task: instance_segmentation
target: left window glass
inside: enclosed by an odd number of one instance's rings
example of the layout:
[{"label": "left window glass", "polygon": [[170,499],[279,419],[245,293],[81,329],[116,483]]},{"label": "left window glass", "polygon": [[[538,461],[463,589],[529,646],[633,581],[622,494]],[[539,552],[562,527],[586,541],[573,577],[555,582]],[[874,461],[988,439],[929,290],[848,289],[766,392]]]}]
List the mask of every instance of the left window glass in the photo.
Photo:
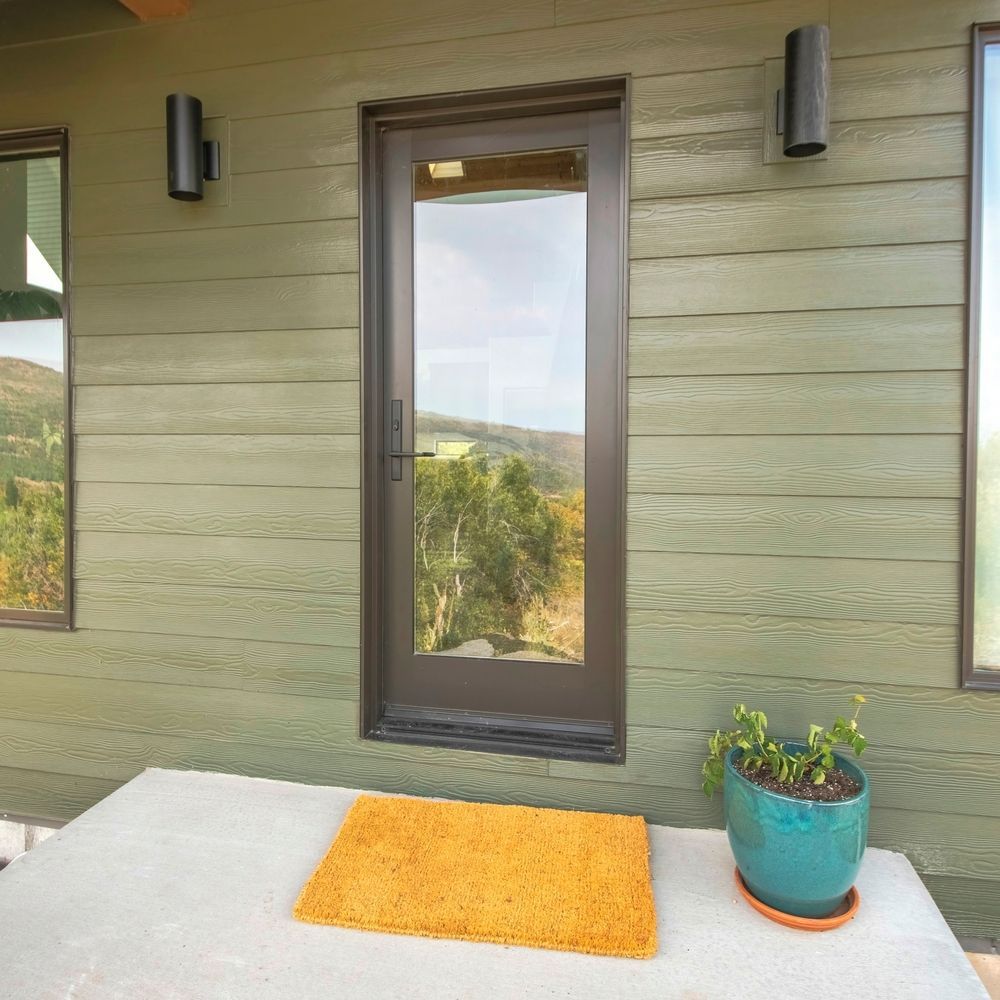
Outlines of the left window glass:
[{"label": "left window glass", "polygon": [[65,624],[69,621],[68,550],[68,392],[66,310],[66,234],[63,135],[33,137],[19,144],[15,138],[0,137],[0,622]]}]

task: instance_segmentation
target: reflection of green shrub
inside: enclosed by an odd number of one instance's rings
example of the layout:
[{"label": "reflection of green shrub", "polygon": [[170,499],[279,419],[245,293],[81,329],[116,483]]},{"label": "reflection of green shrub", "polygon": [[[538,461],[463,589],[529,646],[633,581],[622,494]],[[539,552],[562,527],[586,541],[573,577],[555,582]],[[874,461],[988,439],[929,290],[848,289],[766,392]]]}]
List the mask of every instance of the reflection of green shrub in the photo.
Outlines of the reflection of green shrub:
[{"label": "reflection of green shrub", "polygon": [[508,455],[492,466],[485,456],[475,455],[463,458],[417,462],[415,489],[415,627],[417,647],[422,651],[441,651],[477,637],[511,638],[550,648],[551,653],[579,658],[582,654],[583,520],[582,491],[569,498],[543,496],[532,482],[533,467],[520,455]]},{"label": "reflection of green shrub", "polygon": [[14,484],[19,496],[16,506],[9,503],[0,511],[0,607],[39,610],[61,610],[64,602],[64,499],[62,487],[53,483],[25,483]]}]

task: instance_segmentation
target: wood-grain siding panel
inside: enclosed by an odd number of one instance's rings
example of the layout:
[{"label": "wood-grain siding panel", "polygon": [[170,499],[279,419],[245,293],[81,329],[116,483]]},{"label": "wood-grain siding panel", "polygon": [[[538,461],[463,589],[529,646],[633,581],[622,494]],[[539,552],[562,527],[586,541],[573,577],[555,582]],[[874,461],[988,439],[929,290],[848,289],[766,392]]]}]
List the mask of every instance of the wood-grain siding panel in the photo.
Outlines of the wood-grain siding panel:
[{"label": "wood-grain siding panel", "polygon": [[336,165],[299,169],[238,174],[230,177],[230,204],[208,204],[201,202],[179,202],[166,197],[164,180],[130,180],[126,182],[85,185],[74,190],[73,232],[77,238],[166,231],[185,231],[357,218],[358,209],[357,167],[353,165]]},{"label": "wood-grain siding panel", "polygon": [[717,195],[638,202],[632,205],[630,227],[630,258],[637,259],[804,249],[959,241],[965,238],[966,185],[962,179],[942,179]]},{"label": "wood-grain siding panel", "polygon": [[963,381],[959,372],[844,373],[653,377],[629,380],[629,426],[632,433],[673,435],[864,434],[922,433],[934,434],[961,433],[964,422],[962,410]]},{"label": "wood-grain siding panel", "polygon": [[75,430],[81,434],[212,434],[354,434],[360,431],[359,386],[357,382],[287,382],[201,385],[79,386],[75,395]]},{"label": "wood-grain siding panel", "polygon": [[[691,0],[618,0],[611,10],[605,0],[555,0],[555,18],[557,24],[570,24],[580,22],[596,21],[607,22],[614,19],[653,14],[675,9],[685,9],[691,5]],[[754,2],[754,0],[702,0],[701,7],[707,7],[729,3]]]},{"label": "wood-grain siding panel", "polygon": [[359,321],[358,278],[355,274],[290,276],[111,286],[84,286],[75,292],[74,330],[80,336],[218,331],[222,332],[343,327],[356,327]]},{"label": "wood-grain siding panel", "polygon": [[[0,734],[0,746],[12,760],[44,770],[86,775],[96,773],[125,782],[145,767],[163,767],[178,770],[215,771],[283,781],[325,783],[329,774],[329,752],[308,744],[298,747],[279,747],[253,742],[177,736],[167,733],[136,733],[119,729],[107,730],[90,727],[17,722],[7,719]],[[345,735],[344,750],[337,749],[339,766],[346,761],[352,782],[367,787],[390,771],[394,763],[403,774],[415,771],[428,777],[446,767],[460,773],[467,767],[469,782],[480,772],[509,774],[546,774],[546,762],[526,757],[502,757],[490,754],[476,755],[475,767],[457,751],[427,749],[418,760],[399,754],[391,744],[377,744],[378,749],[365,747],[353,733],[353,721],[343,709],[354,715],[354,707],[345,703],[330,714]]]},{"label": "wood-grain siding panel", "polygon": [[355,700],[359,687],[360,656],[358,648],[186,636],[157,635],[143,630],[143,619],[134,620],[134,631],[77,630],[67,633],[22,629],[5,629],[0,634],[0,671],[8,671],[133,682],[136,686],[167,685],[280,694],[291,697]]},{"label": "wood-grain siding panel", "polygon": [[319,749],[335,750],[343,747],[347,720],[356,715],[356,707],[348,702],[338,703],[322,698],[299,698],[276,693],[246,692],[164,684],[136,684],[125,681],[45,675],[40,683],[33,683],[30,674],[0,671],[0,717],[28,723],[39,722],[150,734],[162,733],[199,740],[233,741],[288,748],[301,745]]},{"label": "wood-grain siding panel", "polygon": [[34,771],[0,766],[0,801],[4,802],[3,811],[9,816],[60,823],[73,819],[116,790],[122,782],[97,778],[85,778],[53,772]]},{"label": "wood-grain siding panel", "polygon": [[983,879],[957,878],[949,876],[928,875],[922,877],[925,884],[937,904],[947,917],[950,926],[956,935],[984,938],[994,938],[1000,925],[1000,878]]},{"label": "wood-grain siding panel", "polygon": [[364,5],[338,5],[334,13],[326,3],[307,2],[229,11],[227,16],[204,19],[174,18],[157,23],[156,30],[133,31],[125,45],[117,33],[98,32],[52,42],[47,46],[48,60],[42,68],[32,48],[10,50],[10,71],[21,86],[30,82],[37,86],[60,87],[79,86],[99,65],[104,79],[119,74],[130,77],[139,64],[151,75],[157,70],[177,75],[277,60],[298,59],[311,55],[414,45],[447,39],[486,38],[494,34],[550,28],[553,22],[552,0],[510,0],[502,5],[469,4],[463,0],[426,0],[418,5],[400,5],[394,0],[370,0]]},{"label": "wood-grain siding panel", "polygon": [[358,647],[360,621],[359,594],[311,592],[259,591],[236,588],[209,587],[83,580],[76,585],[78,595],[76,621],[80,628],[116,631],[134,631],[139,623],[153,634],[195,636],[330,646]]},{"label": "wood-grain siding panel", "polygon": [[[976,852],[985,848],[986,853],[997,850],[1000,839],[994,835],[988,845],[964,844],[962,839],[981,815],[990,822],[979,829],[986,833],[1000,818],[1000,800],[986,804],[979,801],[991,788],[990,774],[997,758],[980,754],[959,754],[874,746],[859,761],[873,783],[879,830],[875,836],[888,834],[896,839],[893,848],[899,849],[900,837],[905,831],[905,815],[912,809],[917,835],[914,840],[922,844],[910,858],[928,871],[940,870],[942,856],[961,857],[974,865]],[[707,754],[707,740],[715,729],[696,731],[635,726],[631,732],[628,762],[620,769],[621,780],[661,788],[701,789],[701,766]],[[549,769],[553,775],[581,780],[600,780],[603,765],[553,760]],[[955,816],[955,830],[936,856],[924,838],[941,820],[940,813]],[[781,738],[790,738],[793,733],[783,733]]]},{"label": "wood-grain siding panel", "polygon": [[78,531],[75,552],[75,574],[78,581],[152,583],[334,594],[356,594],[360,587],[360,547],[357,541],[281,539],[217,535],[208,536]]},{"label": "wood-grain siding panel", "polygon": [[[362,101],[587,78],[631,72],[634,77],[662,74],[666,65],[676,72],[754,65],[782,54],[784,35],[795,26],[827,19],[827,0],[767,0],[759,3],[668,12],[621,22],[610,30],[606,24],[585,24],[408,46],[371,49],[344,57],[315,56],[210,69],[173,76],[173,86],[206,95],[205,114],[243,118],[347,107]],[[54,87],[43,81],[18,76],[2,126],[20,127],[58,103],[81,134],[158,127],[162,122],[163,81],[153,72],[132,76],[129,87],[115,92],[115,101],[95,102],[93,88],[78,86]],[[218,51],[213,51],[213,68],[218,66]]]},{"label": "wood-grain siding panel", "polygon": [[962,243],[927,244],[730,254],[683,258],[633,261],[630,266],[630,312],[633,317],[901,306],[962,304],[965,300],[965,257]]},{"label": "wood-grain siding panel", "polygon": [[443,767],[471,770],[470,779],[479,771],[546,775],[548,762],[539,759],[486,754],[471,755],[439,748],[420,748],[384,743],[364,743],[356,734],[356,706],[348,701],[323,703],[331,724],[328,731],[343,741],[335,747],[304,740],[296,746],[276,746],[269,742],[253,741],[251,732],[245,739],[218,740],[207,734],[174,734],[168,731],[138,732],[119,728],[106,729],[89,725],[51,724],[6,719],[0,733],[0,745],[19,766],[128,780],[145,766],[230,773],[289,781],[327,782],[331,761],[345,755],[352,759],[352,771],[364,773],[363,761],[367,759],[370,778],[397,766],[427,772]]},{"label": "wood-grain siding panel", "polygon": [[[205,753],[212,759],[238,759],[239,751],[244,749],[244,764],[238,767],[238,773],[287,779],[290,773],[306,783],[328,784],[330,769],[335,766],[347,786],[427,796],[439,795],[443,784],[447,784],[449,798],[559,808],[600,810],[639,815],[648,810],[643,805],[649,791],[633,785],[603,781],[567,780],[536,773],[532,761],[518,757],[505,768],[493,767],[487,757],[480,768],[452,764],[444,753],[427,748],[402,748],[383,743],[365,747],[363,754],[322,752],[306,747],[276,752],[270,758],[252,745],[238,743],[229,747],[203,744]],[[659,801],[651,808],[651,822],[664,822],[663,817],[671,814],[675,825],[701,828],[720,825],[721,811],[718,802],[709,802],[701,792],[673,791],[669,809]],[[75,763],[60,765],[83,769],[87,766],[78,757]],[[58,746],[50,746],[53,759],[59,754]],[[191,747],[187,753],[198,753],[203,747]],[[126,740],[125,747],[136,746],[135,741]],[[90,729],[99,739],[101,730]],[[133,776],[126,764],[124,775]],[[152,745],[163,747],[159,739]]]},{"label": "wood-grain siding panel", "polygon": [[199,334],[151,334],[74,337],[72,374],[75,385],[132,385],[350,381],[359,379],[360,341],[358,329],[337,329],[210,332]]},{"label": "wood-grain siding panel", "polygon": [[356,163],[358,158],[358,116],[356,106],[285,115],[238,119],[231,123],[232,167],[234,173],[241,173]]},{"label": "wood-grain siding panel", "polygon": [[958,624],[959,569],[958,564],[885,560],[717,554],[631,552],[628,561],[627,603],[634,610],[702,611],[951,625]]},{"label": "wood-grain siding panel", "polygon": [[[858,686],[816,677],[783,678],[694,670],[633,668],[628,675],[631,724],[711,730],[726,725],[735,703],[765,705],[771,731],[778,733],[805,733],[810,722],[834,718],[846,709]],[[914,749],[915,733],[920,733],[921,747],[931,752],[940,746],[955,754],[984,754],[1000,762],[994,739],[1000,719],[1000,701],[992,692],[868,684],[863,690],[869,702],[864,720],[870,736],[878,732],[877,746]]]},{"label": "wood-grain siding panel", "polygon": [[762,163],[762,137],[759,129],[722,133],[636,140],[632,145],[631,198],[640,199],[847,184],[927,178],[964,176],[967,170],[967,121],[965,115],[939,115],[834,123],[830,128],[829,159],[810,162]]},{"label": "wood-grain siding panel", "polygon": [[80,435],[77,439],[75,479],[79,482],[148,483],[255,486],[358,487],[360,478],[360,439],[355,435]]},{"label": "wood-grain siding panel", "polygon": [[697,316],[641,318],[629,321],[629,373],[633,376],[661,376],[813,372],[962,370],[964,363],[965,315],[962,306],[940,306]]},{"label": "wood-grain siding panel", "polygon": [[825,435],[727,436],[633,436],[628,443],[628,490],[641,492],[737,495],[936,497],[961,497],[963,489],[961,435]]},{"label": "wood-grain siding panel", "polygon": [[168,278],[171,282],[215,279],[357,272],[359,268],[358,249],[358,225],[357,220],[346,219],[261,226],[175,231],[100,237],[80,237],[74,241],[74,277],[76,286],[154,283]]},{"label": "wood-grain siding panel", "polygon": [[361,499],[358,489],[331,489],[296,487],[229,486],[83,482],[76,489],[75,526],[79,531],[241,536],[264,538],[288,538],[356,540],[360,538]]},{"label": "wood-grain siding panel", "polygon": [[[833,123],[965,112],[969,102],[968,51],[963,47],[898,52],[832,60],[830,111]],[[759,129],[763,126],[763,64],[694,73],[673,73],[636,79],[633,89],[632,136],[637,139]]]},{"label": "wood-grain siding panel", "polygon": [[[352,164],[357,162],[357,108],[326,109],[295,114],[229,120],[230,156],[228,171],[231,175],[320,166]],[[166,182],[165,129],[161,127],[84,135],[75,142],[71,167],[74,186],[152,181]]]},{"label": "wood-grain siding panel", "polygon": [[969,26],[976,22],[994,20],[1000,17],[1000,8],[994,0],[936,0],[932,3],[913,3],[908,0],[881,0],[876,4],[866,3],[862,0],[837,0],[831,6],[830,18],[832,51],[836,55],[850,55],[897,50],[914,50],[950,45],[965,45],[969,39]]},{"label": "wood-grain siding panel", "polygon": [[863,688],[870,684],[890,684],[953,688],[959,672],[959,629],[955,626],[926,625],[892,622],[721,613],[713,611],[628,610],[627,651],[629,666],[663,669],[700,670],[717,673],[736,670],[743,674],[782,677],[824,678],[855,683]]},{"label": "wood-grain siding panel", "polygon": [[867,498],[830,498],[678,496],[632,493],[628,502],[628,548],[633,551],[663,551],[866,558],[957,562],[961,556],[961,509],[958,500]]}]

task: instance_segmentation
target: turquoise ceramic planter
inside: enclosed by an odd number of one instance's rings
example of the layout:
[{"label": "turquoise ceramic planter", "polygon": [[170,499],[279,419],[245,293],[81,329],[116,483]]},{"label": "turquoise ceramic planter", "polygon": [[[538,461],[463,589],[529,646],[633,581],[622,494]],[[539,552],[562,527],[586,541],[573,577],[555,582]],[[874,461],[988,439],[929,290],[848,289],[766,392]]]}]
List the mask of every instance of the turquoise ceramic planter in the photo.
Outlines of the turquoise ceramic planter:
[{"label": "turquoise ceramic planter", "polygon": [[[869,788],[866,774],[852,762],[836,754],[836,765],[852,776],[861,786],[861,792],[852,799],[831,803],[800,800],[774,793],[749,782],[732,765],[743,752],[737,747],[727,755],[724,785],[724,809],[728,837],[738,868],[752,894],[771,907],[797,916],[823,918],[835,911],[854,882],[866,847],[869,811]],[[789,743],[785,746],[792,752],[803,749],[802,745]]]}]

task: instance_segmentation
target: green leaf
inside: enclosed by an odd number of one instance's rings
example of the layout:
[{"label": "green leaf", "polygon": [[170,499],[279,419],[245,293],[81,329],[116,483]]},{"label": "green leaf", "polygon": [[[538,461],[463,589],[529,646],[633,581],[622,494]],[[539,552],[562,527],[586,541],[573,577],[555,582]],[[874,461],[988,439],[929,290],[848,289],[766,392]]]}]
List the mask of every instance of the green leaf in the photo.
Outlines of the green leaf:
[{"label": "green leaf", "polygon": [[813,773],[812,782],[815,785],[820,785],[824,783],[826,779],[826,772],[821,768],[816,768]]}]

